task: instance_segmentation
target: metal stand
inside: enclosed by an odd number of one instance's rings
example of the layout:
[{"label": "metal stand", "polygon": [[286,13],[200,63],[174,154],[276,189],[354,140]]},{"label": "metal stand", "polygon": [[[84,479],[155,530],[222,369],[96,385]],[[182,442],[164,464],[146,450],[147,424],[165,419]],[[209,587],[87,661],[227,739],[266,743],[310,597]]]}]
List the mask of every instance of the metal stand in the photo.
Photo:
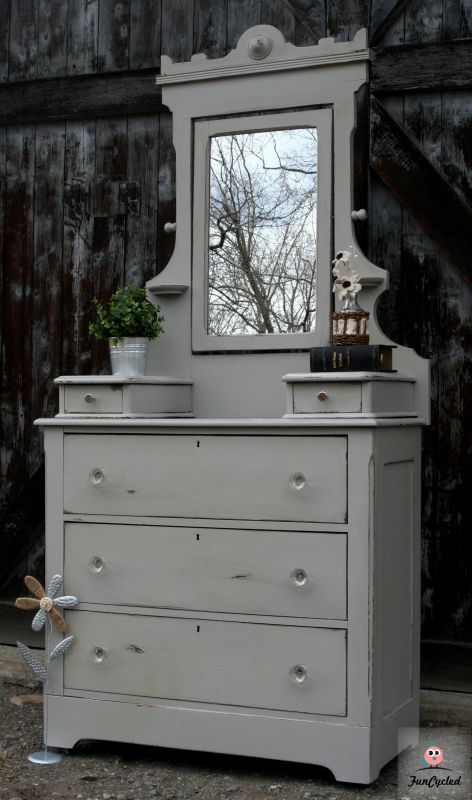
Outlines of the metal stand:
[{"label": "metal stand", "polygon": [[50,751],[46,750],[34,752],[28,755],[28,760],[35,764],[47,765],[56,764],[62,762],[64,758],[62,754]]},{"label": "metal stand", "polygon": [[47,620],[49,627],[49,633],[46,648],[46,679],[43,685],[44,722],[43,732],[44,740],[44,750],[40,751],[36,751],[28,755],[28,759],[31,763],[45,765],[50,765],[59,763],[64,760],[64,756],[59,753],[49,751],[47,744],[47,726],[48,704],[48,655],[50,651],[50,640],[52,632],[52,625],[48,615]]}]

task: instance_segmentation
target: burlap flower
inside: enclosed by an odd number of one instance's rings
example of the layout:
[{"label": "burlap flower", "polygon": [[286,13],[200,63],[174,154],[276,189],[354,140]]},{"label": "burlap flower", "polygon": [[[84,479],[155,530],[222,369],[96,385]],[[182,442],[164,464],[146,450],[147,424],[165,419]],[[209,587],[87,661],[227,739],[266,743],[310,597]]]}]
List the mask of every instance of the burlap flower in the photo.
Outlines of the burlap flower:
[{"label": "burlap flower", "polygon": [[39,609],[32,622],[32,626],[33,630],[38,631],[43,628],[48,613],[53,624],[60,632],[65,633],[67,629],[65,621],[61,614],[56,609],[56,607],[69,608],[74,606],[78,603],[78,599],[73,596],[69,596],[55,597],[62,584],[62,576],[58,575],[54,575],[50,582],[46,593],[43,587],[38,580],[31,576],[27,576],[23,579],[27,587],[35,596],[34,598],[30,597],[19,597],[15,602],[16,607],[22,609]]}]

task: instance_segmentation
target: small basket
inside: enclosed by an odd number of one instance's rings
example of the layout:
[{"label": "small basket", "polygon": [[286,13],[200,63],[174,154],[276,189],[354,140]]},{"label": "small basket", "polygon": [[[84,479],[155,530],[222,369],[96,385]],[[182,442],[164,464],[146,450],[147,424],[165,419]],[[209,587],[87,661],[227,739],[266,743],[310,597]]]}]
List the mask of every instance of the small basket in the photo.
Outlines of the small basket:
[{"label": "small basket", "polygon": [[332,345],[365,345],[369,343],[369,334],[368,327],[369,313],[361,310],[345,310],[332,313]]}]

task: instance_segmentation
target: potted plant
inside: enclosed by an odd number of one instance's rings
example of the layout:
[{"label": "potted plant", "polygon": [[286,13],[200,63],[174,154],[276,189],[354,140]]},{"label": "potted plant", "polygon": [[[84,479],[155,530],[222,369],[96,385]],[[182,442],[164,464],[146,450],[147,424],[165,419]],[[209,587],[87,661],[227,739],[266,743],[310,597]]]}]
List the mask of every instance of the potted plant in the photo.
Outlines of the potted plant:
[{"label": "potted plant", "polygon": [[96,321],[89,324],[89,333],[99,340],[108,339],[109,343],[112,374],[132,376],[145,374],[149,342],[157,338],[164,330],[162,324],[164,320],[159,308],[147,300],[146,289],[130,284],[117,290],[105,304],[95,297],[93,301],[96,308]]}]

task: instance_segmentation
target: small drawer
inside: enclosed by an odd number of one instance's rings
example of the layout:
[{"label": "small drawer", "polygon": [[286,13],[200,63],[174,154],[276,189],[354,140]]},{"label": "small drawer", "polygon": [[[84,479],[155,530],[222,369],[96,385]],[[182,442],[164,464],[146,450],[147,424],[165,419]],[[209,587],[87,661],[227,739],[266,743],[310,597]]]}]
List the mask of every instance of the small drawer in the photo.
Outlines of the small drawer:
[{"label": "small drawer", "polygon": [[64,438],[64,510],[69,513],[78,513],[237,520],[273,520],[345,523],[347,516],[347,436],[277,436],[129,434],[103,434],[98,435],[82,434],[66,434]]},{"label": "small drawer", "polygon": [[88,523],[65,523],[64,583],[83,603],[136,606],[339,620],[346,620],[346,584],[347,536],[343,533],[244,530]]},{"label": "small drawer", "polygon": [[121,385],[113,385],[83,384],[81,385],[66,385],[64,388],[64,407],[65,413],[84,413],[88,414],[115,413],[120,414],[123,410],[123,391]]},{"label": "small drawer", "polygon": [[59,388],[59,416],[86,414],[92,416],[104,416],[108,415],[132,417],[144,416],[153,417],[192,416],[192,384],[190,380],[180,378],[149,376],[130,377],[114,375],[112,376],[88,376],[88,380],[79,376],[64,376],[54,379]]},{"label": "small drawer", "polygon": [[374,378],[365,377],[358,380],[348,379],[315,379],[310,374],[304,379],[291,380],[288,376],[288,415],[296,414],[319,415],[324,413],[378,415],[379,416],[414,415],[415,403],[415,380],[404,376],[380,377],[378,373]]},{"label": "small drawer", "polygon": [[353,413],[362,411],[362,392],[360,383],[338,384],[326,382],[328,383],[294,384],[293,389],[293,413],[325,413],[342,412]]},{"label": "small drawer", "polygon": [[73,657],[64,659],[64,685],[66,693],[77,690],[271,709],[341,716],[346,715],[346,631],[337,629],[310,628],[187,618],[149,617],[134,615],[73,611],[68,614],[69,631],[76,637]]}]

